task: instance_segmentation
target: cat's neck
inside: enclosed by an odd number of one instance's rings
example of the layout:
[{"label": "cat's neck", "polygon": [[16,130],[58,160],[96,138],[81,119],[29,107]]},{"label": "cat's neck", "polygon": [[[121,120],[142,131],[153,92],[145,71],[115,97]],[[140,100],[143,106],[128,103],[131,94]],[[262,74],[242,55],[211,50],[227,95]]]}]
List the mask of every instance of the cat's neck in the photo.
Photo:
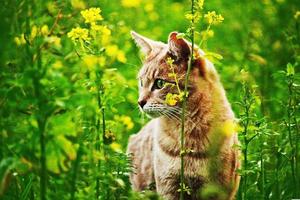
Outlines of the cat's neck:
[{"label": "cat's neck", "polygon": [[[225,95],[224,89],[221,86],[216,88],[211,92],[211,96],[202,96],[200,101],[197,104],[187,108],[185,119],[184,134],[186,148],[194,150],[196,152],[204,152],[207,148],[210,142],[210,137],[209,133],[214,131],[213,129],[217,127],[217,125],[229,119],[234,119],[233,113]],[[167,151],[173,152],[175,156],[179,151],[180,131],[182,130],[181,121],[180,119],[169,118],[165,116],[163,116],[158,119],[159,125],[159,132],[158,138],[163,148]]]}]

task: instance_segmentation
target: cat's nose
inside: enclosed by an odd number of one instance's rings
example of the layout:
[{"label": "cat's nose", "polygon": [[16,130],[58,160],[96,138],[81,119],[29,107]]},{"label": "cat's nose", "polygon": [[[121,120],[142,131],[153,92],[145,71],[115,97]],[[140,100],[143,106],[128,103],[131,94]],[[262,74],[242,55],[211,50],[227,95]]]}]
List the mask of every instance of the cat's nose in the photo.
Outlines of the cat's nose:
[{"label": "cat's nose", "polygon": [[137,102],[139,103],[137,104],[139,104],[142,109],[144,106],[147,102],[146,100],[141,100]]}]

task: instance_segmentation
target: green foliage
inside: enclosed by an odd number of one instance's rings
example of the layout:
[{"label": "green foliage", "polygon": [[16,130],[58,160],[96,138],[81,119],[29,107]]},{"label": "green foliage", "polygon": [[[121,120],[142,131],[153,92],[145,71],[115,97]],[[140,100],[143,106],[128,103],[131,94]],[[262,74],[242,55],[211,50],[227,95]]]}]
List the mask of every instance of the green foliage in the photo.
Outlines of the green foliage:
[{"label": "green foliage", "polygon": [[[207,52],[207,57],[214,61],[240,124],[239,134],[242,154],[241,182],[237,199],[293,199],[300,198],[299,99],[300,25],[299,3],[294,0],[208,1],[203,6],[203,0],[196,1],[196,14],[190,13],[190,0],[158,0],[84,1],[80,0],[60,1],[18,0],[14,1],[4,0],[1,8],[0,63],[0,199],[161,199],[154,192],[148,191],[139,193],[132,191],[129,181],[129,173],[132,169],[125,151],[129,135],[137,132],[145,123],[137,108],[137,86],[136,75],[141,63],[137,55],[138,51],[131,39],[129,32],[133,29],[154,39],[164,41],[170,32],[176,30],[183,33],[177,37],[191,38],[191,27],[195,31],[194,42]],[[202,195],[208,197],[220,190],[213,184],[203,190]],[[182,97],[169,96],[169,102],[181,100]],[[211,30],[211,25],[223,22]],[[186,192],[193,192],[182,185]],[[187,20],[193,21],[192,26]]]}]

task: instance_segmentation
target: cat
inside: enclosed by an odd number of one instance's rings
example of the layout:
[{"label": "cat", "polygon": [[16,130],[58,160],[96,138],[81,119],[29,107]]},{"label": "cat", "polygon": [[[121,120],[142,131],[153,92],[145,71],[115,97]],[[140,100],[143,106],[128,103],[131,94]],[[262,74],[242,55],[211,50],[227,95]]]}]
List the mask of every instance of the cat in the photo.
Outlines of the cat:
[{"label": "cat", "polygon": [[[177,32],[170,32],[167,44],[152,40],[132,31],[131,34],[135,42],[145,56],[145,60],[138,75],[139,83],[139,97],[138,102],[140,109],[153,119],[149,122],[136,134],[131,136],[128,143],[127,152],[130,156],[132,161],[133,171],[130,176],[133,189],[139,191],[150,189],[156,190],[164,199],[173,200],[179,199],[180,177],[180,149],[181,111],[182,102],[178,101],[172,106],[166,103],[166,97],[168,93],[174,94],[179,93],[173,76],[169,75],[173,73],[168,59],[173,61],[172,66],[178,80],[179,89],[184,90],[184,78],[186,74],[191,53],[191,43],[179,36]],[[236,172],[240,165],[239,158],[239,151],[236,147],[239,143],[237,135],[234,129],[225,130],[225,135],[222,131],[228,122],[234,121],[234,114],[228,101],[218,75],[212,63],[204,56],[204,52],[195,45],[194,52],[194,59],[192,63],[188,86],[185,127],[185,149],[189,149],[184,156],[184,182],[190,192],[185,192],[184,199],[234,199],[239,185],[240,175]],[[217,192],[205,198],[205,188],[216,188]]]}]

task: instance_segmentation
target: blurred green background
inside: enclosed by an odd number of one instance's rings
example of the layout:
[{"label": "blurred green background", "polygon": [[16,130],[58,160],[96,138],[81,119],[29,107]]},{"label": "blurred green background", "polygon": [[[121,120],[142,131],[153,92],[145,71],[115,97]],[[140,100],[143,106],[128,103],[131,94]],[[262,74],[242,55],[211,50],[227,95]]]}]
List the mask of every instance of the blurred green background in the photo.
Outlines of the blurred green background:
[{"label": "blurred green background", "polygon": [[[125,151],[129,135],[136,133],[149,120],[141,114],[137,106],[138,93],[136,75],[142,64],[142,58],[130,35],[130,29],[155,40],[166,42],[168,35],[171,31],[185,32],[190,24],[184,17],[189,12],[191,2],[183,0],[72,0],[68,1],[2,0],[0,28],[0,68],[0,199],[157,199],[156,194],[150,192],[136,193],[131,190],[127,175],[131,169]],[[239,136],[242,143],[243,160],[242,179],[237,199],[283,199],[300,198],[299,101],[299,79],[298,72],[300,57],[300,4],[298,0],[253,0],[249,1],[235,0],[228,1],[206,0],[203,12],[215,11],[225,18],[224,22],[212,28],[213,34],[200,46],[206,51],[218,53],[223,56],[223,60],[213,60],[241,126]],[[93,36],[89,44],[74,43],[68,34],[75,27],[90,28],[79,12],[92,7],[99,7],[104,20],[100,22],[102,32]],[[198,31],[204,30],[207,25],[203,19],[196,25]],[[203,35],[197,34],[195,40],[198,45]]]}]

